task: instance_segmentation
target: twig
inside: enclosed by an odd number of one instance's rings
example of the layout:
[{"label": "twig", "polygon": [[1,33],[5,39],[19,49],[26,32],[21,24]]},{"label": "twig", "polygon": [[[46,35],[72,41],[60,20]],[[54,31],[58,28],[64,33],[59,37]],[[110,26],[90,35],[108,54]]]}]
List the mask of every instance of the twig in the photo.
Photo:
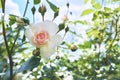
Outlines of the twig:
[{"label": "twig", "polygon": [[[11,51],[12,52],[13,52],[13,48],[14,48],[16,42],[20,32],[20,28],[19,28],[15,39],[12,46]],[[26,6],[25,9],[23,16],[24,18],[28,7],[29,1],[30,0],[27,0]]]},{"label": "twig", "polygon": [[5,14],[5,0],[1,0],[2,8],[2,13],[4,14],[3,17],[2,23],[3,35],[5,43],[6,48],[8,55],[10,68],[10,80],[14,79],[13,78],[13,69],[12,56],[9,50],[9,48],[6,37],[6,32],[4,20]]},{"label": "twig", "polygon": [[119,18],[118,16],[118,19],[116,21],[115,31],[116,31],[115,35],[108,49],[109,51],[111,49],[114,42],[118,34],[117,25]]},{"label": "twig", "polygon": [[23,17],[25,17],[28,6],[29,2],[29,0],[27,0],[26,6],[24,12]]},{"label": "twig", "polygon": [[17,40],[18,36],[19,38],[20,29],[21,28],[19,28],[15,39],[13,43],[12,47],[10,51],[11,51],[12,54],[13,50],[13,49]]}]

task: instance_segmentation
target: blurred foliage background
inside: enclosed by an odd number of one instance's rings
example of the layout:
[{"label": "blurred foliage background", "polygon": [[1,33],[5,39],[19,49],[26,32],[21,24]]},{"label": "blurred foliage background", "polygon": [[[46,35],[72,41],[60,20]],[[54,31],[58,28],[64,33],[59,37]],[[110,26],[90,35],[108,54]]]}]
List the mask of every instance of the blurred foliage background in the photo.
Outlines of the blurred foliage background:
[{"label": "blurred foliage background", "polygon": [[[72,16],[72,12],[69,12],[69,6],[70,8],[69,0],[66,6],[68,9],[68,13],[64,17],[63,21],[58,24],[59,29],[60,33],[64,38],[62,44],[57,47],[56,53],[47,60],[42,59],[38,57],[37,53],[33,53],[33,50],[37,50],[32,46],[30,45],[24,34],[25,29],[29,26],[31,18],[25,18],[26,14],[28,3],[29,5],[29,0],[27,0],[26,8],[24,13],[22,17],[11,14],[7,15],[9,16],[8,20],[2,20],[2,16],[0,22],[0,30],[1,28],[0,37],[0,80],[9,80],[10,74],[9,75],[10,70],[9,61],[5,43],[3,36],[2,27],[3,27],[2,23],[4,23],[6,32],[5,32],[8,45],[10,51],[12,55],[13,70],[14,78],[13,80],[67,80],[120,80],[120,1],[118,0],[105,0],[106,4],[118,5],[115,7],[111,7],[103,5],[103,0],[84,0],[84,4],[87,4],[89,1],[92,6],[92,8],[85,9],[81,14],[80,17],[91,15],[93,20],[89,21],[80,19],[78,21],[77,19],[73,21],[69,20],[69,16]],[[41,0],[33,0],[34,5],[33,6],[29,12],[33,14],[32,19],[33,17],[33,22],[35,21],[34,16],[35,12],[38,11],[41,15],[43,20],[44,20],[44,16],[45,14],[48,10],[45,4],[39,7],[39,4],[41,4]],[[46,0],[46,1],[50,8],[54,13],[54,16],[52,20],[56,19],[59,15],[59,7],[48,0]],[[88,26],[89,27],[85,30],[86,34],[84,35],[74,31],[73,26],[75,29],[76,25]],[[73,38],[77,38],[78,40],[77,42],[75,41],[68,42],[65,38],[69,40],[68,35],[69,34],[74,37]],[[79,42],[79,39],[83,39],[84,36],[88,37],[83,42]],[[1,3],[5,1],[1,0]],[[4,7],[1,7],[2,11]],[[1,15],[4,16],[3,12]],[[1,6],[3,6],[3,4],[0,5]]]}]

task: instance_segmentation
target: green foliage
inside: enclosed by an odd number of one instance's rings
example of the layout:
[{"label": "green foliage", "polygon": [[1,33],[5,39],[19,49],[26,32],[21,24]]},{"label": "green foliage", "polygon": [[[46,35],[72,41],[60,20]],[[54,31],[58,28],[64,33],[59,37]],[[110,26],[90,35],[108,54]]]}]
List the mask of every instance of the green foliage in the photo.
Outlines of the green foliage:
[{"label": "green foliage", "polygon": [[65,28],[65,32],[68,32],[69,31],[69,27],[68,26]]},{"label": "green foliage", "polygon": [[82,16],[83,16],[93,13],[95,11],[92,9],[87,9],[83,11],[81,15]]},{"label": "green foliage", "polygon": [[60,23],[58,27],[59,27],[59,31],[63,30],[65,27],[65,23]]},{"label": "green foliage", "polygon": [[1,1],[0,2],[0,8],[2,8]]},{"label": "green foliage", "polygon": [[17,72],[21,72],[25,71],[30,70],[36,67],[40,64],[40,58],[33,56],[32,57],[27,60],[27,61],[23,63],[19,69],[18,68]]},{"label": "green foliage", "polygon": [[46,0],[50,7],[54,12],[54,16],[53,21],[59,14],[59,8],[48,0]]},{"label": "green foliage", "polygon": [[97,3],[92,6],[96,9],[101,9],[101,7],[100,3]]},{"label": "green foliage", "polygon": [[34,0],[34,3],[35,5],[40,3],[42,1],[40,0]]},{"label": "green foliage", "polygon": [[82,49],[88,49],[86,48],[90,49],[92,44],[91,43],[90,41],[86,41],[86,42],[83,43],[85,44],[79,44],[79,48]]},{"label": "green foliage", "polygon": [[9,22],[10,26],[14,24],[16,21],[16,16],[14,15],[10,15],[9,18],[10,21]]},{"label": "green foliage", "polygon": [[96,1],[97,0],[91,0],[91,4],[93,5]]},{"label": "green foliage", "polygon": [[118,2],[120,0],[111,0],[114,2]]},{"label": "green foliage", "polygon": [[[25,32],[25,28],[29,26],[29,22],[30,22],[31,18],[29,19],[25,17],[22,17],[11,14],[9,16],[9,20],[7,21],[0,21],[0,28],[4,29],[5,27],[5,32],[0,32],[0,38],[2,38],[0,44],[0,80],[10,80],[10,74],[9,55],[11,54],[13,66],[13,78],[14,76],[15,78],[18,73],[22,73],[23,77],[23,79],[26,75],[28,76],[24,79],[37,80],[67,80],[66,77],[71,76],[73,77],[68,79],[79,80],[119,80],[120,78],[120,37],[120,28],[119,30],[120,24],[120,7],[113,8],[113,9],[109,7],[103,7],[100,2],[95,0],[91,0],[91,4],[93,8],[85,9],[81,14],[81,16],[86,16],[92,13],[93,15],[92,19],[92,23],[86,20],[79,19],[77,20],[71,20],[70,22],[69,18],[66,22],[63,22],[59,23],[58,28],[59,26],[59,31],[65,31],[64,37],[67,33],[74,36],[73,37],[78,40],[74,40],[71,42],[64,41],[67,39],[64,39],[64,40],[60,46],[58,46],[56,54],[49,59],[47,60],[42,60],[39,55],[40,53],[39,49],[34,49],[30,47],[24,33]],[[59,17],[59,7],[48,0],[45,1],[49,4],[51,10],[54,12],[54,16],[53,21],[58,15]],[[86,26],[90,27],[86,30],[86,35],[81,34],[75,30],[72,29],[77,27],[75,26]],[[37,5],[41,4],[41,0],[32,0],[34,1],[34,5],[31,9],[33,15],[35,14],[37,7],[38,9]],[[116,3],[120,1],[118,0],[108,0],[107,5],[111,1],[112,3]],[[85,5],[90,0],[84,0]],[[82,44],[78,41],[82,39],[83,40],[84,40]],[[68,2],[67,5],[66,3],[68,9],[70,6]],[[7,42],[5,44],[5,38],[4,40],[3,36],[5,37]],[[88,37],[86,38],[88,39],[83,39],[84,36]],[[5,8],[3,6],[3,14]],[[66,72],[70,73],[67,76]],[[48,6],[42,6],[45,8]],[[43,11],[46,12],[46,9]],[[8,44],[8,47],[5,46]],[[0,7],[1,9],[1,5],[0,3]],[[77,54],[82,53],[79,55]],[[72,59],[75,58],[75,60]]]},{"label": "green foliage", "polygon": [[48,3],[51,9],[55,12],[59,12],[59,8],[48,0],[46,0]]},{"label": "green foliage", "polygon": [[84,3],[86,3],[90,0],[84,0]]}]

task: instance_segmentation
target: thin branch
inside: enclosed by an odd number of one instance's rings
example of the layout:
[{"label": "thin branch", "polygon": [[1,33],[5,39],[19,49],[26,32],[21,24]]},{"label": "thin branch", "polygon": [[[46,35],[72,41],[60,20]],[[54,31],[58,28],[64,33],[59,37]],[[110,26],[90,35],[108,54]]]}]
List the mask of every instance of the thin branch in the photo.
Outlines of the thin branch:
[{"label": "thin branch", "polygon": [[29,0],[27,0],[26,6],[24,12],[23,17],[25,17],[28,6],[29,2]]},{"label": "thin branch", "polygon": [[116,22],[115,26],[116,24],[115,28],[115,32],[116,32],[114,37],[108,49],[109,51],[111,49],[114,42],[117,37],[118,34],[117,25],[119,18],[119,16],[117,20],[116,18]]},{"label": "thin branch", "polygon": [[[15,39],[12,46],[11,51],[12,52],[13,52],[13,48],[14,48],[16,42],[20,32],[20,28],[19,28]],[[25,9],[23,16],[24,18],[28,7],[29,1],[30,0],[27,0],[26,6]]]},{"label": "thin branch", "polygon": [[13,69],[12,56],[9,50],[9,48],[6,37],[6,32],[4,20],[5,16],[5,4],[5,0],[1,0],[2,8],[2,12],[4,15],[1,17],[3,17],[2,24],[3,35],[6,48],[8,55],[10,68],[10,80],[14,79],[13,78]]},{"label": "thin branch", "polygon": [[33,23],[35,23],[35,15],[33,15]]},{"label": "thin branch", "polygon": [[10,49],[11,53],[12,53],[16,42],[18,37],[19,37],[20,29],[21,28],[19,28],[16,36],[12,46],[11,51]]},{"label": "thin branch", "polygon": [[42,16],[42,20],[44,23],[44,16]]}]

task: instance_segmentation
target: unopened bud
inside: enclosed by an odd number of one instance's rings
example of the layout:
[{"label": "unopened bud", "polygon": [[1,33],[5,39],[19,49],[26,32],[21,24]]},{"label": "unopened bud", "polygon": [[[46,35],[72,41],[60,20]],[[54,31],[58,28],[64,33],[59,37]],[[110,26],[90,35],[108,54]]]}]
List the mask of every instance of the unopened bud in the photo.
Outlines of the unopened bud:
[{"label": "unopened bud", "polygon": [[33,6],[31,10],[33,15],[34,15],[36,10],[34,6]]},{"label": "unopened bud", "polygon": [[41,14],[43,17],[46,11],[46,7],[47,6],[44,5],[40,6],[38,10]]},{"label": "unopened bud", "polygon": [[73,52],[77,50],[79,48],[75,45],[71,45],[70,48],[72,52],[73,50]]},{"label": "unopened bud", "polygon": [[23,74],[22,73],[18,73],[14,76],[13,80],[22,80]]},{"label": "unopened bud", "polygon": [[60,56],[56,56],[56,59],[60,59]]},{"label": "unopened bud", "polygon": [[34,52],[32,54],[35,56],[39,56],[40,54],[40,49],[38,48],[32,51]]},{"label": "unopened bud", "polygon": [[69,3],[66,4],[69,9]]}]

